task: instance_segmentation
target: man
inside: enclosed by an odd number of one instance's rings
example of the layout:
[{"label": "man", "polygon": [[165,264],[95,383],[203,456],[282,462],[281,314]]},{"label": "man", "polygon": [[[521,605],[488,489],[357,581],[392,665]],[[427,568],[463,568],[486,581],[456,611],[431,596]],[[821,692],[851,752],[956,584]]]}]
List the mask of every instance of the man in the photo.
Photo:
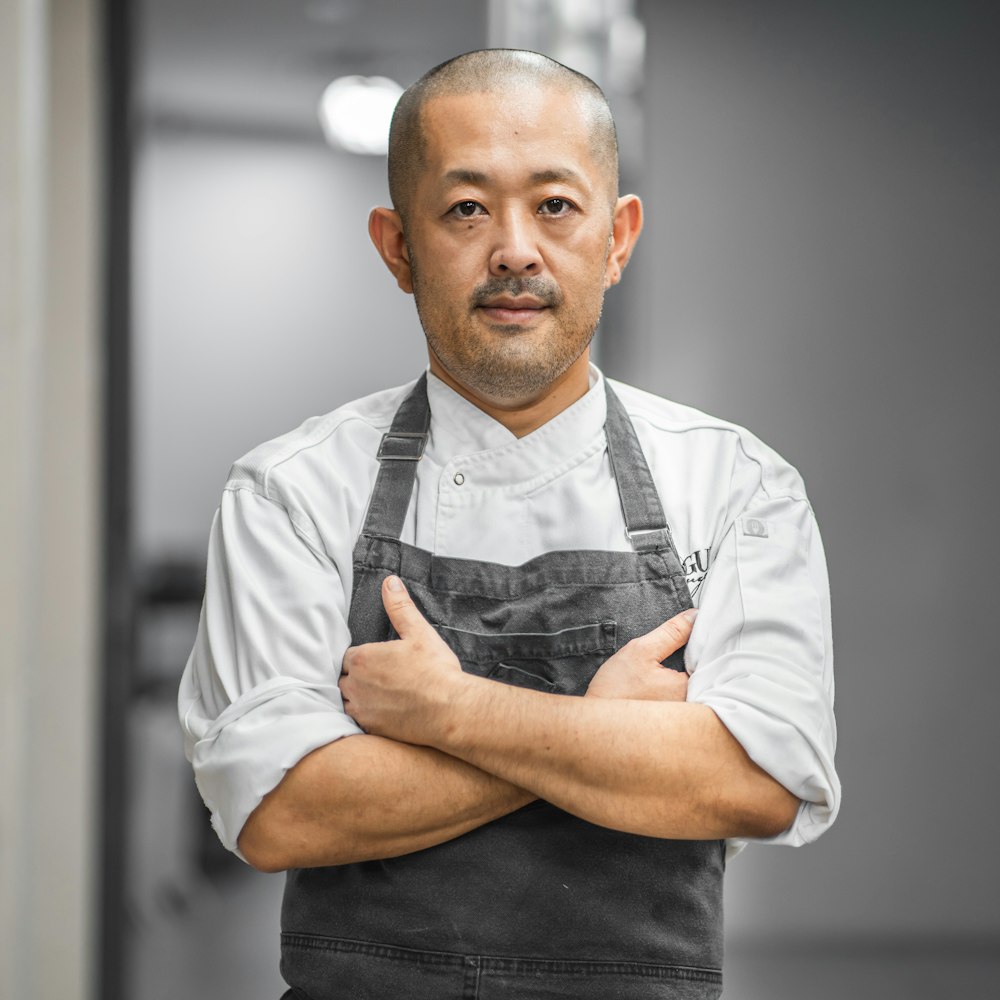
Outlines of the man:
[{"label": "man", "polygon": [[[369,235],[403,292],[413,293],[428,343],[430,370],[413,384],[358,400],[256,450],[235,465],[212,530],[205,609],[179,697],[188,753],[221,840],[260,870],[289,870],[283,911],[282,970],[294,998],[717,998],[721,991],[721,891],[726,845],[750,838],[803,844],[834,820],[838,805],[827,586],[821,544],[797,473],[744,430],[603,378],[588,360],[605,290],[620,280],[642,226],[640,200],[617,194],[617,145],[607,102],[594,83],[542,55],[491,49],[459,57],[431,71],[403,95],[393,119],[388,167],[393,208],[372,211]],[[701,605],[693,632],[692,590]]]}]

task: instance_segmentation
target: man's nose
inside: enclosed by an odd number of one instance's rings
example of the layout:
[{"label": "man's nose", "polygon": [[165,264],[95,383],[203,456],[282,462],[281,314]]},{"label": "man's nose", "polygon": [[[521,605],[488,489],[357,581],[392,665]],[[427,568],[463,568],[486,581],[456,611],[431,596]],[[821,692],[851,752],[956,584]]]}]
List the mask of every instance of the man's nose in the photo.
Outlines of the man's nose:
[{"label": "man's nose", "polygon": [[497,239],[490,257],[490,273],[497,276],[512,275],[531,275],[539,273],[543,264],[536,236],[535,228],[530,222],[512,213],[502,219],[501,225],[496,229]]}]

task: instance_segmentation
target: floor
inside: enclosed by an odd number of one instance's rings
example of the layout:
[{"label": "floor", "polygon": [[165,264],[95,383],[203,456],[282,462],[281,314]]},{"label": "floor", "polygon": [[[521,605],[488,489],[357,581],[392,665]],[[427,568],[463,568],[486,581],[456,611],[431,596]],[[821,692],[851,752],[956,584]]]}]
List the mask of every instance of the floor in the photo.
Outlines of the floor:
[{"label": "floor", "polygon": [[[134,923],[134,958],[129,978],[128,1000],[277,1000],[285,989],[278,973],[278,921],[283,878],[240,869],[230,871],[215,884],[204,882],[184,898],[166,899],[157,912]],[[948,952],[896,943],[891,949],[864,948],[789,952],[775,947],[752,947],[730,942],[726,966],[726,1000],[989,1000],[996,1000],[1000,978],[1000,952],[983,947]]]}]

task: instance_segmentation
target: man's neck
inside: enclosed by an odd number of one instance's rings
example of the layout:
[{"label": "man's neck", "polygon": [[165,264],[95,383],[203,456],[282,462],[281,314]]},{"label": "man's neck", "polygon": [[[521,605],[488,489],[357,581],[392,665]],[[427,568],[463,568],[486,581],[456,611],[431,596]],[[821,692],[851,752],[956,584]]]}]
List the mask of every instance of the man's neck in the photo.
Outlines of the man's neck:
[{"label": "man's neck", "polygon": [[524,437],[545,424],[585,395],[590,387],[590,351],[588,346],[580,357],[561,375],[541,391],[538,395],[523,401],[508,401],[483,398],[470,388],[457,381],[440,363],[433,351],[429,351],[430,369],[434,375],[478,408],[503,425],[518,438]]}]

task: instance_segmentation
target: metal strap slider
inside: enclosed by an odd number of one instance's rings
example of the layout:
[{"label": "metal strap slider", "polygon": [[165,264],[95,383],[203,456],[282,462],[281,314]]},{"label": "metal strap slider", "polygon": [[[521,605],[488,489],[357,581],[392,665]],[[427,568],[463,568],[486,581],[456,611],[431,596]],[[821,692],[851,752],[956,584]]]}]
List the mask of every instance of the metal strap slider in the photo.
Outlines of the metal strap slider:
[{"label": "metal strap slider", "polygon": [[427,437],[426,433],[402,432],[394,432],[390,431],[383,434],[376,457],[380,461],[386,460],[399,461],[418,461],[422,457]]},{"label": "metal strap slider", "polygon": [[626,526],[625,533],[630,543],[636,551],[649,551],[669,547],[670,543],[669,529],[665,526],[661,528],[629,530]]}]

